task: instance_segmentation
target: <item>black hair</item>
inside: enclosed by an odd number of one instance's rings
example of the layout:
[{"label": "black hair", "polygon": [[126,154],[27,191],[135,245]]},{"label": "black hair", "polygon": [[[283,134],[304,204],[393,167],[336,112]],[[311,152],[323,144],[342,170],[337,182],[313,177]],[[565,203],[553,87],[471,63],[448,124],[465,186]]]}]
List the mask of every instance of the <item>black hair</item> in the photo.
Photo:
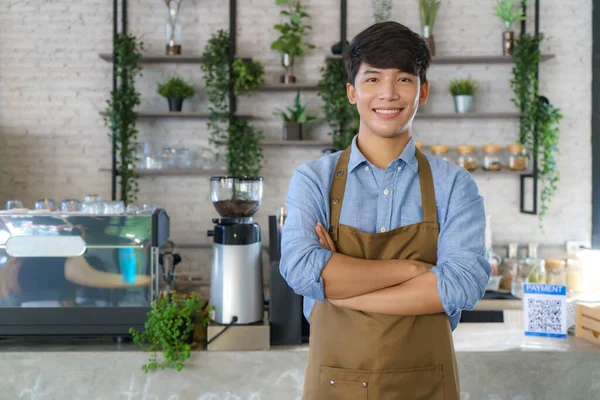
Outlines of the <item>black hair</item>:
[{"label": "black hair", "polygon": [[354,85],[356,75],[360,66],[363,62],[373,67],[382,69],[395,68],[419,77],[422,83],[426,81],[426,73],[431,63],[431,54],[426,40],[405,26],[393,21],[387,21],[372,25],[355,36],[349,48],[346,59],[346,69],[348,77],[348,82]]}]

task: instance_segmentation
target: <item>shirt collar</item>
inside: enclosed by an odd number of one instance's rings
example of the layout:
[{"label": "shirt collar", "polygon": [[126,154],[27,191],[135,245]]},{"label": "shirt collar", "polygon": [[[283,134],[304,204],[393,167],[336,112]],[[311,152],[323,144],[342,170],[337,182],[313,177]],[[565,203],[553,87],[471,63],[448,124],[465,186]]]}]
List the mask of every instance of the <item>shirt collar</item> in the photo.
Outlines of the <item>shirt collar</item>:
[{"label": "shirt collar", "polygon": [[[416,151],[414,141],[412,137],[411,137],[400,156],[392,162],[397,162],[400,160],[404,161],[408,165],[412,167],[415,172],[418,172],[418,163],[416,157]],[[349,173],[353,172],[356,168],[360,166],[364,163],[369,163],[365,156],[361,153],[356,144],[358,135],[355,135],[352,141],[351,148],[351,152],[348,164],[348,169]]]}]

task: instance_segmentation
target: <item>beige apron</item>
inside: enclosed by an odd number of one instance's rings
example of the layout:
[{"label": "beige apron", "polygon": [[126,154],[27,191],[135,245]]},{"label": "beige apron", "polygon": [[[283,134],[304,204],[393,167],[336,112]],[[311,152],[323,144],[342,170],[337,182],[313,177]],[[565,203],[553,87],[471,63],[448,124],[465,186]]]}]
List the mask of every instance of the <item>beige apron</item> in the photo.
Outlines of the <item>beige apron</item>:
[{"label": "beige apron", "polygon": [[[459,400],[458,375],[451,329],[448,316],[444,313],[418,316],[395,316],[357,311],[337,307],[325,299],[325,303],[316,302],[310,316],[311,325],[309,358],[304,385],[303,400]],[[413,259],[436,265],[437,259],[438,224],[433,179],[429,163],[420,151],[416,149],[422,198],[423,222],[402,227],[383,233],[366,233],[349,226],[339,224],[351,148],[347,148],[338,160],[331,189],[330,200],[331,219],[330,232],[339,253],[362,259]]]}]

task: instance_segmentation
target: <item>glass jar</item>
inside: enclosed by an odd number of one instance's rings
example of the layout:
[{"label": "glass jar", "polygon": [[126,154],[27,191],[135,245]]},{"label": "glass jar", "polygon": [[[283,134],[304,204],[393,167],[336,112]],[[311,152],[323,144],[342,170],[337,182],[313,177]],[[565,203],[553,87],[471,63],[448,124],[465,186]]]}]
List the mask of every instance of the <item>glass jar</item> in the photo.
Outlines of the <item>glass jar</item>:
[{"label": "glass jar", "polygon": [[513,278],[517,275],[518,269],[518,243],[512,243],[508,245],[508,257],[504,259],[502,263],[498,266],[498,273],[501,277],[500,288],[507,290],[511,290],[512,286]]},{"label": "glass jar", "polygon": [[513,171],[523,171],[527,168],[528,164],[528,160],[526,152],[523,146],[519,144],[514,144],[507,146],[507,148],[509,153],[508,158],[508,168]]},{"label": "glass jar", "polygon": [[567,289],[569,293],[581,293],[583,290],[583,271],[580,259],[575,257],[569,257],[566,261],[566,281]]},{"label": "glass jar", "polygon": [[449,150],[449,146],[445,145],[435,145],[431,146],[431,154],[439,157],[446,161],[449,161],[448,154]]},{"label": "glass jar", "polygon": [[566,264],[565,260],[546,260],[546,283],[550,285],[556,285],[567,286],[567,278],[565,266]]},{"label": "glass jar", "polygon": [[483,169],[486,171],[500,171],[503,166],[500,155],[500,149],[501,149],[500,145],[491,144],[483,146],[484,157],[483,160]]},{"label": "glass jar", "polygon": [[476,170],[478,166],[478,161],[474,154],[475,147],[470,145],[462,145],[457,147],[459,155],[456,161],[457,165],[462,167],[468,171],[472,172]]}]

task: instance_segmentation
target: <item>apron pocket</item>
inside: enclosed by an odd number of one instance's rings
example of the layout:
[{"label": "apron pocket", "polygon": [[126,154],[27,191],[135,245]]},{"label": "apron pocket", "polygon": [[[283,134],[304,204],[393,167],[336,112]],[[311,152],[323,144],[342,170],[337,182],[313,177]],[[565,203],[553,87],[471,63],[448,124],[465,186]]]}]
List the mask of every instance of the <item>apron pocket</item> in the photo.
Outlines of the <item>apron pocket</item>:
[{"label": "apron pocket", "polygon": [[369,378],[372,375],[370,371],[338,368],[322,366],[320,370],[320,379],[319,400],[368,400]]},{"label": "apron pocket", "polygon": [[385,370],[380,372],[380,400],[396,400],[400,399],[415,400],[443,400],[443,370],[442,365],[433,365],[435,366],[397,370]]}]

